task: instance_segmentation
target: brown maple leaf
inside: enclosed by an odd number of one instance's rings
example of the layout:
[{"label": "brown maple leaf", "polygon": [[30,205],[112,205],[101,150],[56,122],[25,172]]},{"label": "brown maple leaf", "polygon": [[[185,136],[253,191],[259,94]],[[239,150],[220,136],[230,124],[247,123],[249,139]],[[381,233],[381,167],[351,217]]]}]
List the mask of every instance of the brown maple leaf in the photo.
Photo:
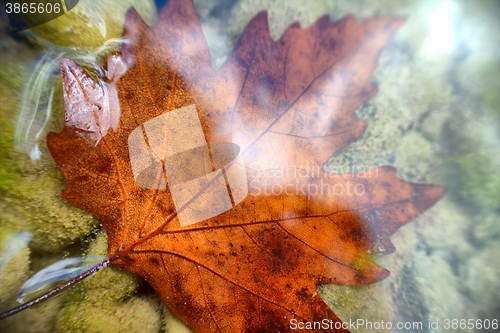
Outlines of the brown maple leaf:
[{"label": "brown maple leaf", "polygon": [[290,320],[341,322],[316,293],[317,285],[325,283],[367,285],[388,277],[388,271],[369,260],[371,252],[391,253],[394,248],[389,238],[400,226],[412,220],[435,203],[444,193],[443,187],[408,183],[397,179],[393,167],[381,167],[359,175],[335,175],[324,172],[322,166],[330,156],[358,138],[367,124],[354,116],[354,110],[375,95],[377,90],[370,78],[379,54],[404,19],[390,17],[360,20],[349,17],[333,23],[325,16],[305,30],[293,23],[277,42],[270,38],[266,12],[260,13],[249,23],[224,65],[216,71],[211,67],[209,53],[194,7],[190,1],[172,0],[163,10],[157,26],[148,27],[133,8],[127,15],[124,34],[125,42],[119,54],[108,56],[107,73],[102,82],[96,82],[72,60],[64,60],[61,65],[67,122],[61,133],[50,133],[47,139],[50,151],[67,179],[68,185],[62,196],[93,214],[104,226],[108,234],[110,263],[137,274],[150,283],[170,310],[197,332],[290,332]]}]

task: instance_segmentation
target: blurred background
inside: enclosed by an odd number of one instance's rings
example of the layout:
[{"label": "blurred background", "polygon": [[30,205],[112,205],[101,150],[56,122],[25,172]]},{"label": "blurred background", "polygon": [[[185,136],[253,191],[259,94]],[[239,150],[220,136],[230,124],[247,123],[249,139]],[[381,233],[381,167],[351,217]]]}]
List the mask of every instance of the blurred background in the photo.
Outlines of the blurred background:
[{"label": "blurred background", "polygon": [[[379,263],[391,271],[391,275],[380,283],[363,287],[327,285],[320,288],[320,295],[341,319],[424,323],[423,330],[403,329],[394,332],[445,332],[445,319],[500,319],[500,19],[500,0],[419,0],[407,1],[385,0],[291,1],[279,0],[194,0],[210,50],[214,68],[221,66],[249,20],[260,11],[268,10],[272,38],[278,39],[292,22],[299,21],[304,29],[326,14],[333,22],[350,13],[360,18],[388,15],[407,16],[407,21],[383,52],[372,80],[379,84],[379,93],[356,111],[357,116],[368,121],[369,126],[361,138],[332,157],[324,167],[329,170],[394,165],[401,179],[412,182],[441,184],[448,188],[448,194],[422,216],[400,229],[392,238],[397,252],[378,259]],[[68,14],[29,30],[13,34],[4,15],[0,21],[0,312],[15,306],[17,294],[25,281],[39,270],[63,258],[106,255],[106,237],[95,220],[87,213],[66,202],[60,194],[66,182],[46,149],[45,136],[50,131],[60,131],[64,120],[61,82],[58,75],[59,61],[66,56],[94,70],[103,65],[104,55],[119,48],[125,12],[133,5],[149,25],[155,23],[158,11],[167,1],[131,0],[81,0]],[[148,285],[130,274],[114,269],[107,269],[58,297],[0,322],[0,332],[190,332],[183,324],[171,316]],[[437,330],[427,328],[428,321],[440,323]],[[458,327],[455,332],[488,331]]]}]

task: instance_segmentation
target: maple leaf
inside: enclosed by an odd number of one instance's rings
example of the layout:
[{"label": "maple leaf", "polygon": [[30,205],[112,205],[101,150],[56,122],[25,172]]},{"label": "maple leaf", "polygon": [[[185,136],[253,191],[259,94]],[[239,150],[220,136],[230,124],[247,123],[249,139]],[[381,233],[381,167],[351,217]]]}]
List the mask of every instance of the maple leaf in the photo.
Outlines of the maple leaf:
[{"label": "maple leaf", "polygon": [[66,199],[93,214],[106,227],[109,243],[109,257],[112,264],[141,276],[156,290],[168,308],[197,332],[253,332],[290,331],[290,320],[309,321],[331,320],[334,324],[341,322],[316,293],[317,285],[326,283],[364,285],[385,279],[390,272],[369,260],[371,252],[391,253],[394,249],[389,236],[434,204],[445,192],[441,186],[408,183],[397,179],[393,167],[380,167],[359,175],[335,175],[324,172],[322,166],[330,156],[358,138],[367,124],[354,116],[354,110],[375,95],[377,90],[370,78],[380,52],[404,20],[390,17],[359,20],[349,16],[333,24],[326,16],[305,30],[293,23],[278,41],[271,40],[266,12],[259,13],[247,26],[224,65],[216,71],[211,67],[208,49],[193,4],[189,1],[173,0],[163,9],[158,24],[148,27],[133,8],[126,17],[124,32],[125,42],[119,54],[109,54],[106,75],[101,82],[95,82],[77,63],[66,59],[61,64],[66,114],[65,126],[61,133],[50,133],[47,139],[51,153],[67,179],[68,187],[62,193]]}]

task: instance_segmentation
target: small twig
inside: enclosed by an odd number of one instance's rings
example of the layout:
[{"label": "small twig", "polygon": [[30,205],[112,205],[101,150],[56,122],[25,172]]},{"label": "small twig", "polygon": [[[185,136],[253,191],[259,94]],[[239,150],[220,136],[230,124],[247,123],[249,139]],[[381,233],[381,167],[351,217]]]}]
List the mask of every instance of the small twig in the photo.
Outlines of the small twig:
[{"label": "small twig", "polygon": [[80,274],[74,278],[59,286],[51,290],[46,293],[18,306],[0,314],[0,320],[8,317],[24,310],[34,305],[55,295],[65,290],[74,285],[85,278],[101,270],[107,266],[112,261],[108,258],[84,272]]}]

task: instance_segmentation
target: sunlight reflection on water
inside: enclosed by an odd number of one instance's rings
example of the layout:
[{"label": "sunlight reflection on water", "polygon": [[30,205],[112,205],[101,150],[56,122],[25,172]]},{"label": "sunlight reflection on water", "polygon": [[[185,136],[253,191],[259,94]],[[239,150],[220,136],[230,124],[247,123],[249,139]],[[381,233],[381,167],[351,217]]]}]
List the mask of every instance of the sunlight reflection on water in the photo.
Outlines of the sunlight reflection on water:
[{"label": "sunlight reflection on water", "polygon": [[29,297],[38,291],[46,289],[55,283],[70,279],[82,273],[106,258],[101,256],[102,257],[78,258],[70,258],[61,260],[43,269],[30,278],[21,288],[17,296],[17,300],[20,304],[26,301],[31,297]]}]

